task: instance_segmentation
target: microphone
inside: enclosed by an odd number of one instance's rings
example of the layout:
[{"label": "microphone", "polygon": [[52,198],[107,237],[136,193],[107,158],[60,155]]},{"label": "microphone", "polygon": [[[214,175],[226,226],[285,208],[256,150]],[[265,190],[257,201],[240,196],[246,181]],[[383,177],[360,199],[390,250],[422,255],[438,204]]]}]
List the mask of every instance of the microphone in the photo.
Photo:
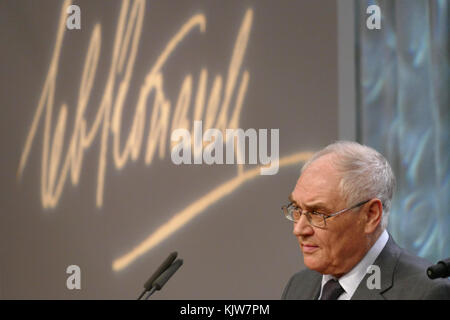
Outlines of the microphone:
[{"label": "microphone", "polygon": [[183,264],[183,260],[182,259],[178,259],[165,271],[155,280],[153,284],[156,289],[157,290],[161,290],[162,288],[165,284],[181,266]]},{"label": "microphone", "polygon": [[183,260],[182,259],[178,259],[166,269],[153,283],[153,287],[152,288],[148,293],[144,300],[147,300],[156,290],[160,291],[165,284],[181,266],[183,264]]},{"label": "microphone", "polygon": [[172,252],[159,267],[153,274],[145,283],[144,286],[144,290],[136,300],[140,300],[145,293],[150,290],[153,286],[154,281],[168,268],[172,265],[172,262],[176,259],[177,255],[177,252]]},{"label": "microphone", "polygon": [[446,278],[450,276],[450,258],[447,258],[447,259],[440,261],[436,264],[431,266],[427,269],[427,274],[430,279],[442,278]]}]

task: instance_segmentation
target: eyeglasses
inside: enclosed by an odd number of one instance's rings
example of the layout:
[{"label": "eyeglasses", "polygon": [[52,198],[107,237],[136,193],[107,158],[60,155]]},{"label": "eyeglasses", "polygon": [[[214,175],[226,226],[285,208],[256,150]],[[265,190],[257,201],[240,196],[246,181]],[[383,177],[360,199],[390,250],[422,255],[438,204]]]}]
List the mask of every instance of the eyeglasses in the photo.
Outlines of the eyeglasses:
[{"label": "eyeglasses", "polygon": [[292,202],[287,205],[282,206],[282,210],[284,214],[287,219],[293,222],[297,222],[300,218],[303,213],[311,225],[315,227],[322,228],[326,228],[326,219],[333,217],[361,206],[370,201],[370,199],[359,203],[349,208],[347,208],[331,214],[326,214],[314,211],[310,212],[306,211],[302,212],[302,210],[296,206],[294,202]]}]

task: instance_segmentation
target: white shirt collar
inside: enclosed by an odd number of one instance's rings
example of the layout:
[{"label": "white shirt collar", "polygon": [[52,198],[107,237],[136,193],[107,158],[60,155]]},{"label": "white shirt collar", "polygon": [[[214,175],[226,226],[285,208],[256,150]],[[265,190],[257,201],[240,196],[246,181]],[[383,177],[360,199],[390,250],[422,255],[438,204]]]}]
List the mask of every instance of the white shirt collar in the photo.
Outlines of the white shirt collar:
[{"label": "white shirt collar", "polygon": [[[385,246],[389,238],[389,235],[385,229],[371,248],[355,267],[347,273],[339,278],[338,280],[340,284],[345,291],[337,300],[350,300],[366,273],[369,266],[372,265]],[[337,279],[331,275],[324,274],[322,278],[321,291],[319,298],[320,299],[322,292],[323,286],[331,279]]]}]

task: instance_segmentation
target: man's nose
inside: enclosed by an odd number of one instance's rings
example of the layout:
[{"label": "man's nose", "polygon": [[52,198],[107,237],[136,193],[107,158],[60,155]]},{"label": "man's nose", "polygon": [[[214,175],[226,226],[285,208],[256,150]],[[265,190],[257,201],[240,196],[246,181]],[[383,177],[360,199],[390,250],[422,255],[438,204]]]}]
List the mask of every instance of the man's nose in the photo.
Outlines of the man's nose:
[{"label": "man's nose", "polygon": [[302,214],[297,222],[294,223],[293,232],[294,235],[298,237],[299,236],[301,236],[310,235],[314,233],[314,230],[308,221],[305,215],[303,214]]}]

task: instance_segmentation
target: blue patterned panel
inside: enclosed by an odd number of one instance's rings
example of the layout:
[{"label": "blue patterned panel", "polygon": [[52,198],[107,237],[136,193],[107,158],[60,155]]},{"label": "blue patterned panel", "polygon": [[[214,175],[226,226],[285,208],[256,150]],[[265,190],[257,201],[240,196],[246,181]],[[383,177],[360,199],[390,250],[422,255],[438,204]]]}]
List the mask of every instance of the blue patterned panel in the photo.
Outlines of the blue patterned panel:
[{"label": "blue patterned panel", "polygon": [[[449,2],[445,0],[439,1],[398,0],[396,1],[358,1],[356,7],[359,26],[357,31],[358,81],[357,85],[360,122],[359,138],[362,142],[375,148],[387,157],[393,167],[397,180],[397,186],[391,211],[388,229],[399,244],[410,251],[428,259],[433,262],[450,256],[450,190],[449,179],[450,175],[449,156],[450,147],[449,90],[449,22],[448,18]],[[369,16],[365,9],[373,3],[381,8],[381,29],[369,30],[366,26],[366,20]]]}]

